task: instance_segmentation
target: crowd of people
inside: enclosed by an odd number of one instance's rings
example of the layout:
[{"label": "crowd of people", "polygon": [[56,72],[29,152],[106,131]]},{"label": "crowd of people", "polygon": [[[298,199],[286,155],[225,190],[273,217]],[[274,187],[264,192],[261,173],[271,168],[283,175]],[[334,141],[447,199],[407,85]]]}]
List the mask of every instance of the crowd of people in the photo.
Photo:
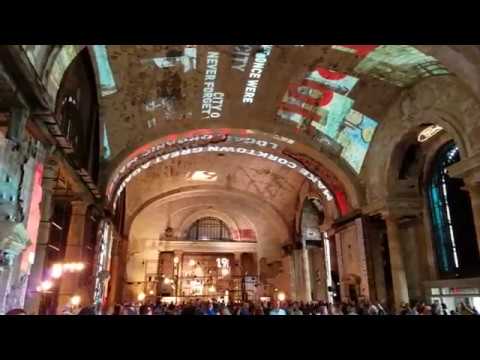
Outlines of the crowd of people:
[{"label": "crowd of people", "polygon": [[[213,300],[207,301],[195,300],[178,304],[158,302],[154,304],[138,304],[128,303],[115,305],[114,309],[106,314],[115,315],[156,315],[179,316],[183,315],[198,316],[204,315],[211,316],[217,315],[232,316],[296,315],[368,315],[372,316],[387,315],[478,315],[478,311],[473,307],[468,306],[465,302],[461,302],[456,309],[450,309],[444,304],[437,301],[431,304],[420,302],[403,305],[400,311],[389,311],[383,304],[366,302],[333,304],[320,302],[307,303],[301,302],[281,302],[277,301],[269,302],[236,302],[227,304]],[[95,315],[98,313],[93,306],[81,309],[77,315]]]},{"label": "crowd of people", "polygon": [[[450,309],[443,303],[436,301],[431,304],[420,302],[404,304],[399,311],[390,311],[383,305],[379,303],[371,303],[366,301],[335,304],[320,302],[305,303],[288,301],[258,302],[247,301],[243,302],[235,302],[227,304],[215,300],[205,301],[198,299],[179,304],[158,302],[154,303],[128,303],[115,305],[113,310],[102,312],[95,306],[88,306],[75,310],[67,307],[60,315],[156,315],[179,316],[183,315],[198,316],[206,315],[211,316],[218,315],[231,316],[298,315],[368,315],[372,316],[387,315],[479,315],[478,311],[464,302],[459,303],[456,309]],[[5,315],[29,315],[22,309],[13,309]]]}]

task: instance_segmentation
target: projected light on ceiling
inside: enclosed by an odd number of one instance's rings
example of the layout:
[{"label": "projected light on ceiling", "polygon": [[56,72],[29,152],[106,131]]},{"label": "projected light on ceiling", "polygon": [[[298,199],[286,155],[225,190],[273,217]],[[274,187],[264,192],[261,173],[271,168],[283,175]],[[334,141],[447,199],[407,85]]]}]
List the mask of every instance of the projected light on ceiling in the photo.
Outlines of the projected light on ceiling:
[{"label": "projected light on ceiling", "polygon": [[[377,126],[377,122],[352,109],[354,101],[346,96],[354,87],[359,79],[350,76],[318,67],[314,72],[307,74],[301,84],[291,84],[286,92],[277,115],[282,119],[297,124],[297,128],[320,142],[326,136],[341,147],[341,156],[358,174],[361,169],[375,130]],[[346,95],[341,95],[335,91],[339,91]]]},{"label": "projected light on ceiling", "polygon": [[278,115],[283,119],[297,123],[298,127],[311,132],[311,127],[324,134],[334,139],[338,132],[341,122],[350,111],[353,105],[353,100],[345,96],[351,91],[358,81],[358,79],[341,73],[322,68],[317,68],[316,70],[308,74],[300,84],[291,84],[288,89],[283,99]]},{"label": "projected light on ceiling", "polygon": [[361,169],[375,131],[378,125],[376,121],[354,110],[352,110],[347,116],[342,124],[341,129],[336,139],[336,140],[342,147],[341,157],[345,159],[358,174]]},{"label": "projected light on ceiling", "polygon": [[410,86],[420,79],[435,76],[448,74],[448,70],[436,59],[423,53],[414,47],[406,45],[334,45],[333,48],[342,51],[352,53],[363,58],[355,68],[355,73],[368,75],[383,80],[400,87]]},{"label": "projected light on ceiling", "polygon": [[107,96],[116,93],[117,89],[116,85],[111,68],[106,47],[105,45],[94,45],[93,47],[97,66],[102,96]]}]

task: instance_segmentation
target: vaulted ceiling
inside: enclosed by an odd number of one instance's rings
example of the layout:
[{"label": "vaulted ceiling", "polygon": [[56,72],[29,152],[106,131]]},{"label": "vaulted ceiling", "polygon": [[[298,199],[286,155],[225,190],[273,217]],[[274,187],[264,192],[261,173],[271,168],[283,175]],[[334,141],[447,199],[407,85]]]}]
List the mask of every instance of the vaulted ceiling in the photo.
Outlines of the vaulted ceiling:
[{"label": "vaulted ceiling", "polygon": [[[136,191],[138,199],[129,198],[132,213],[150,196],[157,196],[174,188],[188,185],[188,177],[198,171],[217,174],[217,183],[227,187],[230,179],[243,179],[234,187],[267,199],[275,208],[284,209],[294,205],[294,195],[308,176],[263,158],[256,152],[254,157],[240,154],[228,154],[223,159],[216,153],[155,161],[159,156],[189,147],[215,145],[233,146],[229,134],[273,143],[270,152],[286,161],[296,161],[297,169],[305,169],[321,178],[334,195],[344,192],[352,209],[362,202],[359,194],[373,173],[381,171],[381,166],[367,164],[375,147],[375,156],[382,157],[381,147],[390,139],[386,123],[405,122],[400,112],[421,109],[425,96],[443,101],[454,88],[475,101],[480,95],[480,51],[479,46],[333,45],[96,45],[89,47],[99,83],[101,118],[105,126],[105,151],[103,183],[110,198],[134,171],[138,179],[127,181],[134,190],[149,175],[157,193]],[[49,53],[44,49],[25,47],[33,64],[40,71],[50,93],[54,96],[65,67],[83,46],[65,46],[56,52],[56,60],[38,61],[35,55]],[[215,128],[225,138],[209,141],[177,141],[207,133]],[[266,151],[257,143],[236,141],[247,151]],[[273,196],[280,189],[285,193],[279,197]],[[457,110],[473,107],[469,103]],[[439,108],[434,100],[429,106]],[[430,90],[415,92],[421,88]]]}]

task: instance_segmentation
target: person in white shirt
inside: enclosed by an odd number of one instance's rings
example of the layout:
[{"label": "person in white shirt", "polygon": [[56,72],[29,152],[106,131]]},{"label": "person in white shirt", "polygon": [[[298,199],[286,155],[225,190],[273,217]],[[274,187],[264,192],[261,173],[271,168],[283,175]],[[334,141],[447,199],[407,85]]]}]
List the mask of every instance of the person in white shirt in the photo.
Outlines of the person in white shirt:
[{"label": "person in white shirt", "polygon": [[269,315],[287,315],[286,311],[283,309],[281,307],[279,302],[275,301],[273,304],[273,308],[270,312]]}]

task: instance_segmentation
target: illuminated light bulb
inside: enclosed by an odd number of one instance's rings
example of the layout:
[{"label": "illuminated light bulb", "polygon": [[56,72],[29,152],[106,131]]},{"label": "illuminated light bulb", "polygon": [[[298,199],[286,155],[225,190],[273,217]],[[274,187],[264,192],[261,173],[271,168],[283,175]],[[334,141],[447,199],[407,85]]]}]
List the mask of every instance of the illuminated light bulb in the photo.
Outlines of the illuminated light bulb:
[{"label": "illuminated light bulb", "polygon": [[179,258],[178,257],[174,257],[174,261],[173,259],[174,263],[174,264],[178,264],[179,262]]},{"label": "illuminated light bulb", "polygon": [[144,292],[142,292],[138,294],[137,299],[139,302],[143,302],[144,301],[146,296]]},{"label": "illuminated light bulb", "polygon": [[210,293],[214,293],[216,290],[214,286],[210,286],[208,289],[208,290]]},{"label": "illuminated light bulb", "polygon": [[28,261],[30,265],[33,265],[35,260],[35,253],[33,252],[29,252],[28,257]]},{"label": "illuminated light bulb", "polygon": [[189,262],[189,266],[194,267],[196,264],[195,260],[191,259]]},{"label": "illuminated light bulb", "polygon": [[283,292],[279,292],[277,296],[279,301],[281,302],[285,301],[286,297],[286,294]]},{"label": "illuminated light bulb", "polygon": [[53,282],[49,280],[46,280],[41,283],[40,287],[42,291],[46,291],[50,290],[53,286]]},{"label": "illuminated light bulb", "polygon": [[154,291],[152,290],[150,290],[149,293],[149,295],[154,295]]},{"label": "illuminated light bulb", "polygon": [[79,263],[76,265],[76,269],[79,271],[83,271],[85,268],[85,264],[83,263]]},{"label": "illuminated light bulb", "polygon": [[228,296],[229,295],[229,291],[227,289],[225,292],[225,296]]},{"label": "illuminated light bulb", "polygon": [[61,264],[55,264],[52,266],[51,273],[52,278],[57,279],[61,277],[63,273],[63,268]]},{"label": "illuminated light bulb", "polygon": [[168,285],[169,283],[170,285],[171,281],[169,278],[165,278],[164,280],[164,284]]},{"label": "illuminated light bulb", "polygon": [[81,299],[81,297],[77,295],[74,295],[70,300],[71,305],[76,306],[80,305]]}]

